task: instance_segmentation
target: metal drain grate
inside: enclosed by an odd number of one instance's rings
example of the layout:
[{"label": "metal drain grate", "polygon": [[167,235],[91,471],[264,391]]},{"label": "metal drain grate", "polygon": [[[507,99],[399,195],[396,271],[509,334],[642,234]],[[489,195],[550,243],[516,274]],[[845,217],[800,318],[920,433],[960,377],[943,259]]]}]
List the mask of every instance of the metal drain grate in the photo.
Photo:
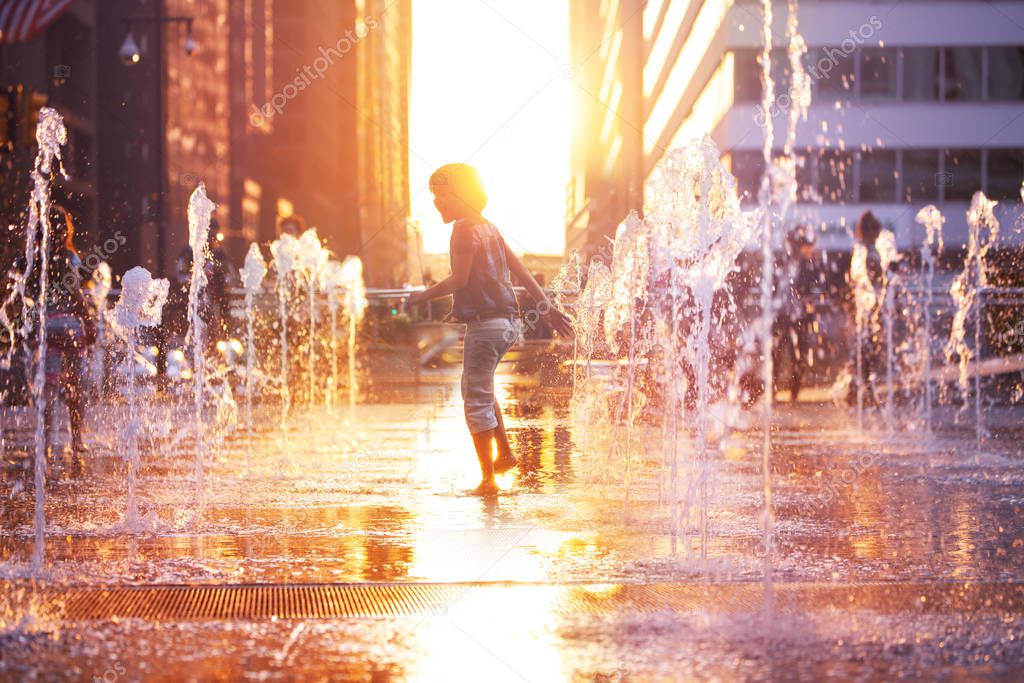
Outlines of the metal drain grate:
[{"label": "metal drain grate", "polygon": [[63,594],[65,617],[72,620],[136,618],[160,621],[204,619],[307,619],[349,617],[409,616],[430,614],[443,606],[457,601],[466,590],[455,584],[426,584],[392,585],[361,584],[357,585],[283,585],[128,587],[71,589]]},{"label": "metal drain grate", "polygon": [[[571,584],[459,583],[369,583],[365,584],[232,585],[97,587],[46,588],[44,599],[68,620],[105,620],[135,618],[156,621],[203,620],[316,619],[431,616],[473,610],[513,609],[559,615],[658,612],[754,612],[762,609],[766,600],[763,585],[751,583]],[[966,609],[1004,614],[1024,613],[1024,583],[910,583],[814,584],[777,584],[773,590],[773,606],[778,611],[814,612],[858,609],[890,614],[912,611],[945,612]]]}]

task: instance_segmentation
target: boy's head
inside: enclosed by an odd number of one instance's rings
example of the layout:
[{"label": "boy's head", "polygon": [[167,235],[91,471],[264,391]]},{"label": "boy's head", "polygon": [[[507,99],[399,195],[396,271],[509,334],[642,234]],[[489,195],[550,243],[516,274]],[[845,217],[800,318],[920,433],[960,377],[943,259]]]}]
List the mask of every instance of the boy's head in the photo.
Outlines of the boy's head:
[{"label": "boy's head", "polygon": [[856,226],[856,238],[859,243],[869,247],[875,243],[883,228],[881,223],[869,209],[861,215]]},{"label": "boy's head", "polygon": [[457,163],[442,166],[431,175],[429,182],[430,189],[434,195],[434,203],[445,223],[464,218],[478,216],[487,204],[487,196],[478,172],[467,164]]}]

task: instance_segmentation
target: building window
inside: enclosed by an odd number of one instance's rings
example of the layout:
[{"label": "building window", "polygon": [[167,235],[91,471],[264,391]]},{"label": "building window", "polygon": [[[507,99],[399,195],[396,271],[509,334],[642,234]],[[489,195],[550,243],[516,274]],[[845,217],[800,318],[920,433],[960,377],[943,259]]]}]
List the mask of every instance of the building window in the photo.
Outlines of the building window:
[{"label": "building window", "polygon": [[944,49],[944,101],[976,101],[982,99],[982,86],[983,82],[982,65],[982,47],[959,47]]},{"label": "building window", "polygon": [[860,66],[860,97],[868,99],[896,99],[898,92],[898,81],[897,77],[899,62],[899,51],[894,48],[864,48],[859,52]]},{"label": "building window", "polygon": [[777,99],[785,93],[788,97],[792,84],[792,69],[789,60],[788,52],[784,49],[774,49],[771,55],[772,62],[771,67],[771,73],[774,85],[774,91]]},{"label": "building window", "polygon": [[1000,47],[988,47],[988,99],[1001,101],[1010,100],[1024,100],[1024,47]]},{"label": "building window", "polygon": [[243,182],[242,215],[241,237],[247,241],[255,241],[258,237],[259,232],[261,199],[263,192],[261,184],[247,177]]},{"label": "building window", "polygon": [[939,163],[938,151],[934,149],[917,149],[902,151],[902,173],[905,202],[910,203],[918,203],[938,201],[939,197],[938,189],[939,185]]},{"label": "building window", "polygon": [[817,87],[817,94],[827,101],[832,101],[836,99],[850,99],[852,95],[855,75],[855,61],[853,55],[838,48],[828,47],[809,50],[810,64],[808,71]]},{"label": "building window", "polygon": [[903,99],[914,101],[934,101],[938,99],[939,91],[939,52],[937,48],[925,47],[903,48],[904,75],[903,80]]},{"label": "building window", "polygon": [[874,150],[861,153],[860,158],[859,189],[859,201],[893,202],[897,201],[897,156],[895,151],[889,150]]},{"label": "building window", "polygon": [[795,173],[795,177],[797,184],[798,200],[815,201],[818,195],[814,190],[815,186],[814,179],[814,154],[813,150],[808,149],[801,153],[794,153],[796,165]]},{"label": "building window", "polygon": [[738,190],[742,200],[756,200],[764,168],[763,154],[759,151],[743,150],[732,151],[730,164],[731,170],[737,181]]},{"label": "building window", "polygon": [[828,149],[820,150],[817,167],[820,192],[824,201],[830,203],[841,203],[854,201],[853,184],[853,154],[847,151]]},{"label": "building window", "polygon": [[987,150],[987,184],[986,193],[990,198],[1000,200],[1020,200],[1021,182],[1024,177],[1024,149],[1016,148],[1005,149],[998,148]]},{"label": "building window", "polygon": [[944,166],[943,171],[938,177],[938,184],[944,189],[944,201],[970,201],[974,193],[982,188],[981,153],[979,149],[946,149],[944,153]]},{"label": "building window", "polygon": [[756,50],[750,49],[739,49],[734,52],[734,98],[737,103],[751,103],[760,101],[762,89],[761,84],[761,73]]}]

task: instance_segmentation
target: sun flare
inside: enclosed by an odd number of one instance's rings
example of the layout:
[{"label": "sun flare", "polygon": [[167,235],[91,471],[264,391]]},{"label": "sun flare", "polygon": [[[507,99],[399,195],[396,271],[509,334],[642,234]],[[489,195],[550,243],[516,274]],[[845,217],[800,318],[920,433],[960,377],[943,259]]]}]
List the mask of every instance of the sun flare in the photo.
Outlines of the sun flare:
[{"label": "sun flare", "polygon": [[490,198],[485,215],[497,225],[517,252],[560,254],[564,251],[565,191],[569,176],[570,110],[571,80],[559,77],[568,61],[568,10],[565,0],[532,0],[483,3],[478,0],[453,0],[443,3],[416,3],[414,7],[413,61],[410,118],[410,167],[411,215],[422,227],[425,253],[447,252],[450,229],[438,218],[427,184],[431,172],[446,162],[467,162],[479,168]]}]

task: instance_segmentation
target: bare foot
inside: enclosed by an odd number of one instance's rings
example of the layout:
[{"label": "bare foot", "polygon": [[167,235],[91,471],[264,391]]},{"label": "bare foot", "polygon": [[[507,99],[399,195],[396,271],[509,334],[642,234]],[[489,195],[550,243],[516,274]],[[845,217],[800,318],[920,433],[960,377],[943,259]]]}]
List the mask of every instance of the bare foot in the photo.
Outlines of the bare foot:
[{"label": "bare foot", "polygon": [[473,490],[471,494],[487,497],[496,496],[499,490],[499,489],[496,483],[492,481],[484,481]]},{"label": "bare foot", "polygon": [[510,454],[506,456],[500,456],[494,463],[493,467],[495,474],[502,474],[512,469],[518,465],[518,461]]}]

